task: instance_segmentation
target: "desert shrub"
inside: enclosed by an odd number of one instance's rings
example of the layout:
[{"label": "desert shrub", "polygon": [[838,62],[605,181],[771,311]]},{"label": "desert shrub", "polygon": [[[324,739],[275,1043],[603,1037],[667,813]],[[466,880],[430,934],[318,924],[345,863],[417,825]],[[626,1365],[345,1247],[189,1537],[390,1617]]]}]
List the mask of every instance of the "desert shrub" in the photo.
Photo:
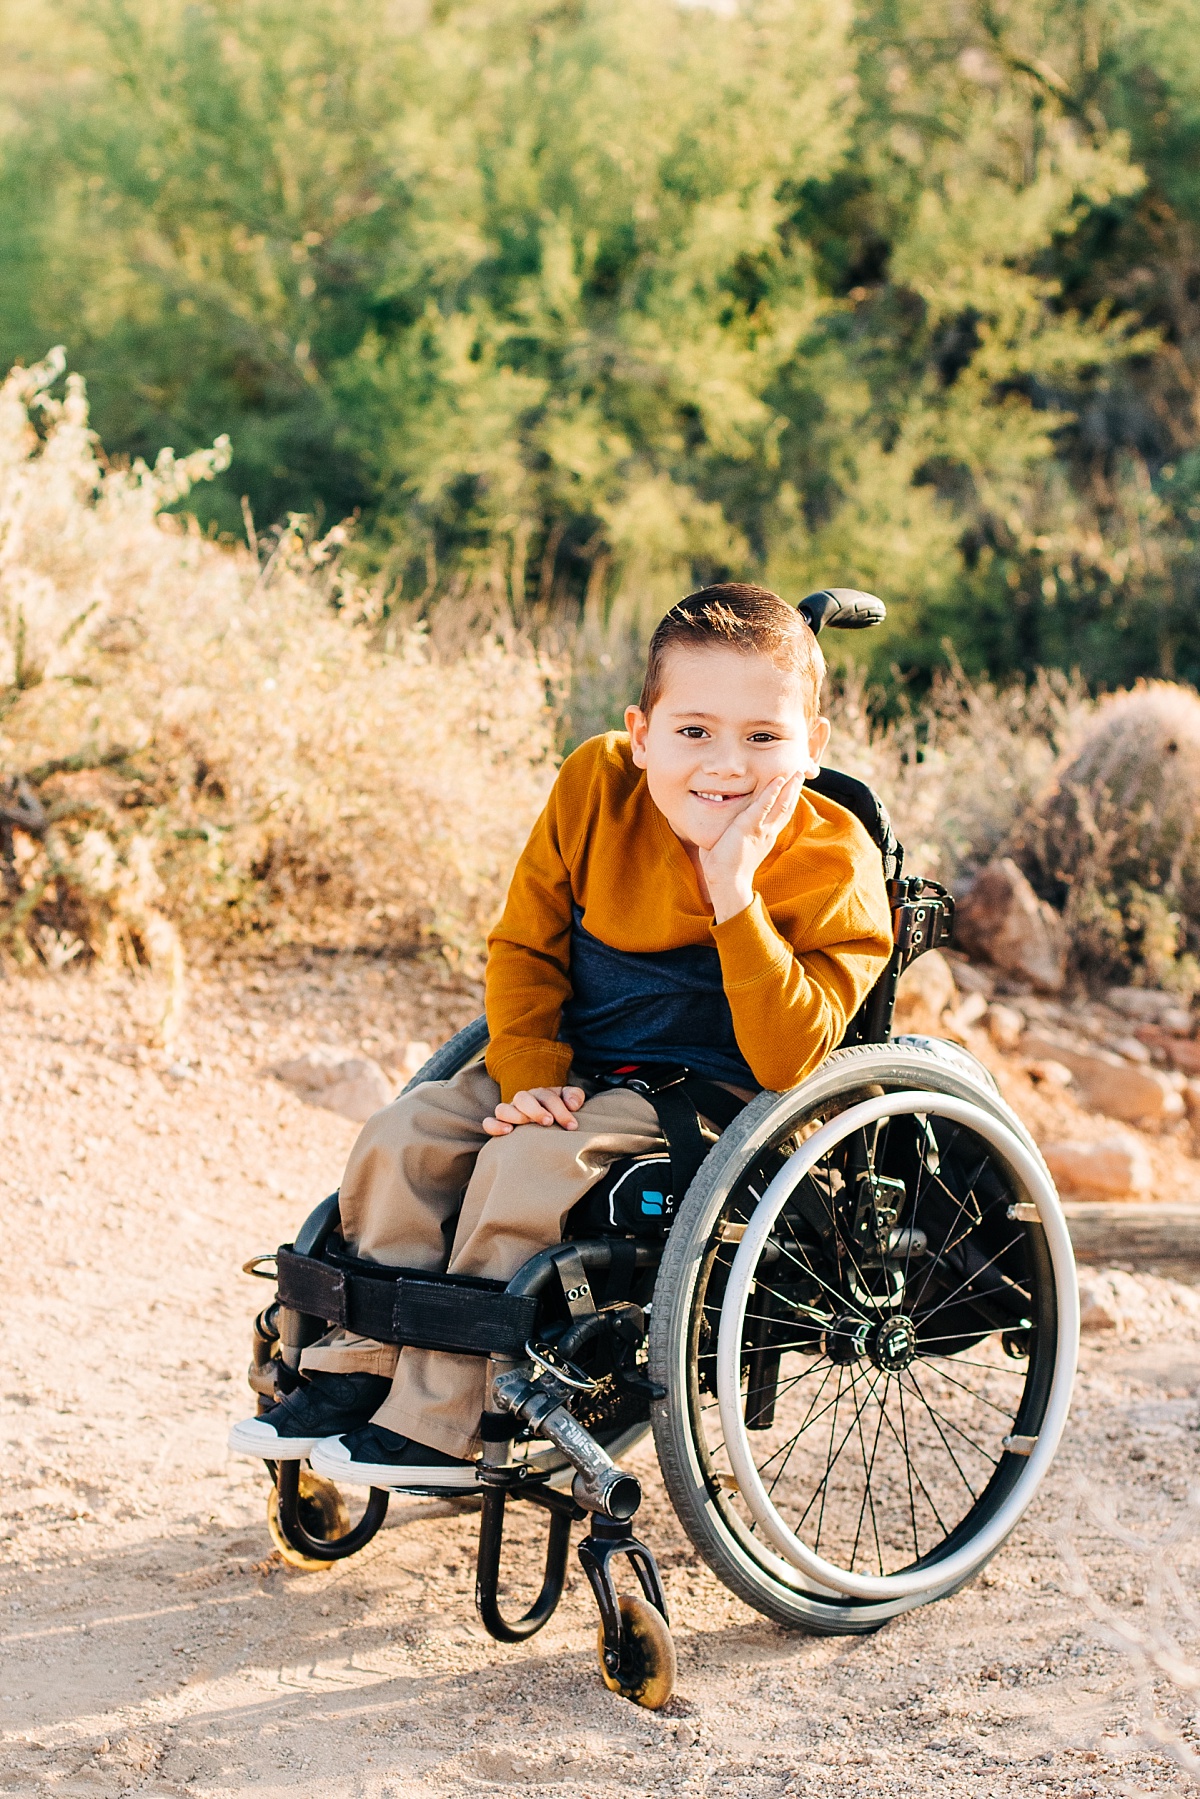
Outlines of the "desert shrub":
[{"label": "desert shrub", "polygon": [[246,933],[401,945],[434,938],[451,955],[473,954],[554,770],[553,668],[524,645],[482,636],[450,663],[438,659],[420,630],[376,627],[372,601],[341,568],[344,533],[317,538],[296,519],[277,535],[266,559],[219,545],[164,510],[224,463],[225,444],[180,462],[165,452],[154,468],[109,466],[89,430],[83,384],[68,380],[65,399],[52,397],[63,363],[59,354],[33,370],[14,369],[0,392],[0,953],[18,961],[101,957],[153,962],[177,954],[176,929],[195,938]]},{"label": "desert shrub", "polygon": [[1041,893],[1064,911],[1079,967],[1098,978],[1134,980],[1191,994],[1200,984],[1200,704],[1196,692],[1170,683],[1149,682],[1103,700],[1076,744],[1067,750],[1047,786],[1015,831],[1012,847]]},{"label": "desert shrub", "polygon": [[906,853],[905,869],[949,882],[973,872],[997,853],[1046,781],[1062,748],[1090,709],[1082,684],[1052,671],[1006,686],[968,679],[956,665],[935,678],[928,696],[896,717],[880,719],[872,711],[870,695],[860,678],[852,676],[831,687],[826,708],[834,724],[827,762],[869,782],[884,799]]}]

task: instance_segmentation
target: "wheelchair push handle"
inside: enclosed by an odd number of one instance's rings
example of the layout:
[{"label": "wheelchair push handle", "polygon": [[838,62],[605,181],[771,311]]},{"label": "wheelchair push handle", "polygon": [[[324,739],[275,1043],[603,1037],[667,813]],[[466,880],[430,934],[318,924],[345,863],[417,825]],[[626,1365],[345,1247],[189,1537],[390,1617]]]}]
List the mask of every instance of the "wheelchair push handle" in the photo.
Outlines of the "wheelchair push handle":
[{"label": "wheelchair push handle", "polygon": [[886,617],[886,607],[880,598],[864,591],[845,588],[827,588],[810,594],[800,601],[796,608],[816,635],[826,626],[838,629],[864,629],[883,622]]}]

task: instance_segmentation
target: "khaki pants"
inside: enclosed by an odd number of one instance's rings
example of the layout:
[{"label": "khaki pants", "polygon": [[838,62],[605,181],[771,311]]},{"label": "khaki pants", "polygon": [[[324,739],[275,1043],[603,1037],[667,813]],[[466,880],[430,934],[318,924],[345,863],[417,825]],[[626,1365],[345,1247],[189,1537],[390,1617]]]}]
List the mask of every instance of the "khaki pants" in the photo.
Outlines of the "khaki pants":
[{"label": "khaki pants", "polygon": [[[448,1081],[426,1083],[370,1117],[352,1150],[339,1195],[343,1235],[353,1254],[384,1264],[509,1280],[527,1258],[560,1240],[565,1216],[613,1160],[659,1147],[663,1140],[654,1109],[646,1099],[627,1089],[605,1090],[588,1099],[577,1114],[578,1130],[526,1125],[499,1139],[486,1136],[481,1124],[499,1102],[499,1089],[482,1065],[473,1065]],[[465,1457],[476,1451],[488,1367],[484,1359],[382,1344],[338,1328],[303,1352],[300,1368],[393,1375],[392,1390],[373,1421],[446,1454]]]}]

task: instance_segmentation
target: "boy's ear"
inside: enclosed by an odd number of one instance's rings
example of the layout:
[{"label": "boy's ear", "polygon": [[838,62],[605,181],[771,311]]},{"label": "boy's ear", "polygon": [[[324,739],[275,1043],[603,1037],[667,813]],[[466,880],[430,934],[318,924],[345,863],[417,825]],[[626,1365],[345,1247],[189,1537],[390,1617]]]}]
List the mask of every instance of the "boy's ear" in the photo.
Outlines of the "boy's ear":
[{"label": "boy's ear", "polygon": [[646,738],[649,720],[638,705],[629,705],[625,711],[625,725],[630,737],[632,757],[635,766],[643,769],[646,765]]},{"label": "boy's ear", "polygon": [[814,766],[811,772],[815,773],[819,767],[830,740],[831,724],[828,718],[820,717],[811,729],[809,737],[809,754]]}]

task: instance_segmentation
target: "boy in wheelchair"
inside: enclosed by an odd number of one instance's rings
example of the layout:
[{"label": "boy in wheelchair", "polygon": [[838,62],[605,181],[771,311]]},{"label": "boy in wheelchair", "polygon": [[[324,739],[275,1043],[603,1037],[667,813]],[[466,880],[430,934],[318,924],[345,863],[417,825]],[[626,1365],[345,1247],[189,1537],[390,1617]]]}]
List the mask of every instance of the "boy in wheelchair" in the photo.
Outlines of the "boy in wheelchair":
[{"label": "boy in wheelchair", "polygon": [[[341,1232],[349,1251],[366,1262],[506,1280],[534,1253],[561,1240],[567,1216],[614,1162],[662,1147],[660,1119],[639,1070],[681,1067],[739,1099],[796,1085],[834,1049],[893,952],[892,918],[878,848],[855,816],[804,783],[817,773],[830,730],[819,710],[824,661],[810,624],[773,592],[730,583],[691,594],[654,631],[640,704],[626,709],[626,731],[589,739],[566,760],[514,873],[505,909],[487,945],[487,1061],[406,1093],[369,1119],[351,1153],[340,1191]],[[233,1427],[230,1448],[275,1462],[301,1460],[337,1482],[395,1489],[473,1487],[488,1364],[479,1358],[385,1344],[337,1327],[302,1352],[299,1384],[264,1412]]]}]

